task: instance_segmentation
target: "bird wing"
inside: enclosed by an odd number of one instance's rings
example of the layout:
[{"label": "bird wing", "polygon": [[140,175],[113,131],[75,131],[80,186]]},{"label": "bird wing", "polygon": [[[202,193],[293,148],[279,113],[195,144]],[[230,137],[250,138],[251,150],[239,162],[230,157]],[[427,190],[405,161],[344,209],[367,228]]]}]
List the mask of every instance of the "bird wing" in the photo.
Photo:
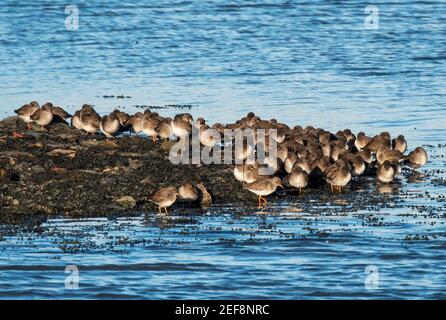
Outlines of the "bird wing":
[{"label": "bird wing", "polygon": [[40,115],[42,111],[43,110],[39,109],[37,110],[31,115],[31,119],[34,120],[38,120],[40,117]]},{"label": "bird wing", "polygon": [[244,188],[250,190],[259,190],[263,189],[267,187],[268,181],[266,180],[258,180],[251,183],[244,185]]},{"label": "bird wing", "polygon": [[164,189],[160,189],[152,195],[149,199],[151,201],[155,203],[159,203],[163,201],[166,197],[167,195],[167,191]]},{"label": "bird wing", "polygon": [[26,106],[22,106],[21,108],[14,110],[15,113],[19,115],[23,115],[24,113],[24,109],[25,111]]},{"label": "bird wing", "polygon": [[63,119],[66,119],[72,117],[72,116],[63,109],[60,107],[53,107],[52,110],[53,115],[55,115]]},{"label": "bird wing", "polygon": [[328,168],[327,169],[325,172],[326,179],[328,182],[332,182],[337,178],[338,170],[339,168],[335,165],[333,165]]},{"label": "bird wing", "polygon": [[34,107],[30,105],[25,105],[20,108],[16,110],[14,110],[15,113],[19,115],[25,115],[29,113],[30,111],[31,113],[33,109],[34,111]]}]

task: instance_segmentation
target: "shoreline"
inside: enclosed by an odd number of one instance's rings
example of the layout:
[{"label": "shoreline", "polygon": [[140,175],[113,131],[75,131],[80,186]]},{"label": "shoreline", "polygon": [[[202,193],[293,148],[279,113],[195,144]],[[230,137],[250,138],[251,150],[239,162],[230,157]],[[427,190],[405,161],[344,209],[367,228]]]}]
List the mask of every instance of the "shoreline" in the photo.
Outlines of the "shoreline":
[{"label": "shoreline", "polygon": [[[17,130],[23,137],[14,137],[16,117],[11,117],[0,121],[0,200],[1,220],[16,220],[15,218],[7,219],[11,215],[23,216],[30,215],[81,217],[102,216],[113,214],[123,214],[127,215],[156,211],[156,206],[147,200],[148,196],[160,187],[171,185],[178,187],[187,181],[195,185],[201,181],[212,196],[213,203],[220,204],[227,203],[245,205],[255,203],[256,196],[243,188],[233,175],[232,166],[223,164],[201,165],[184,164],[176,165],[168,160],[169,143],[159,141],[155,143],[145,137],[134,135],[124,135],[112,140],[107,140],[104,136],[98,135],[91,136],[64,123],[53,123],[46,128],[51,132],[46,133],[22,130],[24,125],[20,124]],[[179,199],[173,208],[200,208],[200,203],[182,203]]]},{"label": "shoreline", "polygon": [[[156,214],[158,208],[148,200],[149,195],[161,187],[173,185],[177,188],[187,181],[195,186],[201,181],[212,196],[212,204],[231,206],[233,211],[256,207],[257,196],[246,190],[233,174],[233,165],[217,164],[173,164],[169,161],[168,154],[172,143],[158,141],[154,143],[149,138],[138,135],[123,135],[111,140],[102,135],[89,135],[79,130],[72,128],[65,122],[54,122],[47,127],[49,132],[27,131],[23,122],[18,122],[15,116],[0,121],[0,223],[34,225],[50,217],[79,218],[117,216],[132,216],[145,213]],[[374,178],[366,177],[351,184],[348,191],[338,194],[329,193],[329,187],[307,188],[304,195],[298,195],[294,192],[278,193],[269,197],[272,203],[280,201],[298,202],[300,207],[317,214],[322,209],[312,208],[312,201],[316,199],[325,201],[328,205],[335,203],[348,204],[344,210],[359,209],[377,205],[386,206],[386,200],[380,193]],[[171,210],[176,213],[195,213],[203,211],[199,197],[197,201],[191,204],[178,199]],[[13,136],[16,129],[23,137]],[[392,188],[399,188],[399,183],[395,182]]]}]

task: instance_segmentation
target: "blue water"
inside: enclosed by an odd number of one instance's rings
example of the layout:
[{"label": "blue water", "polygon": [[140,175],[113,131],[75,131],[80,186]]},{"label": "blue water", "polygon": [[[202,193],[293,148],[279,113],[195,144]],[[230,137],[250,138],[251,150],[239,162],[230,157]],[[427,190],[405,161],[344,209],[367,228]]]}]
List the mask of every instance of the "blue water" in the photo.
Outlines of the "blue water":
[{"label": "blue water", "polygon": [[[311,125],[333,130],[346,128],[371,134],[383,130],[406,135],[411,149],[418,145],[432,145],[427,149],[433,156],[423,172],[428,175],[414,182],[405,175],[391,195],[379,193],[373,180],[369,182],[376,198],[390,200],[356,209],[341,199],[313,199],[314,206],[299,207],[301,200],[273,205],[265,212],[214,207],[207,214],[192,216],[189,222],[174,214],[166,223],[151,215],[119,220],[49,220],[40,232],[16,231],[7,226],[0,227],[0,296],[16,298],[326,298],[446,298],[445,250],[445,187],[433,180],[444,176],[444,148],[439,147],[446,135],[446,6],[444,1],[372,1],[379,9],[379,30],[364,28],[366,3],[354,1],[119,1],[75,1],[80,11],[78,32],[65,29],[65,1],[21,1],[3,0],[0,6],[0,118],[12,115],[15,108],[32,100],[50,101],[72,111],[84,103],[93,103],[102,114],[118,106],[129,113],[137,111],[136,105],[192,104],[191,113],[213,121],[232,122],[251,110],[267,119],[273,117],[290,124]],[[79,290],[64,290],[64,267],[69,264],[78,265],[80,272]],[[369,264],[379,269],[379,287],[367,288],[365,269]],[[103,99],[104,95],[126,95],[126,99]],[[170,107],[160,113],[170,115],[179,111]]]}]

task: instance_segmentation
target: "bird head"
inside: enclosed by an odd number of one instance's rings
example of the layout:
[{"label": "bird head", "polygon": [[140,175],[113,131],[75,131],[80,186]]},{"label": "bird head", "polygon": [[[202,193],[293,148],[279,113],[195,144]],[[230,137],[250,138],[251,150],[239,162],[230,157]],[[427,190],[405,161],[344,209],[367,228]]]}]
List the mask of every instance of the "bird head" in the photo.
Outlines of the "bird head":
[{"label": "bird head", "polygon": [[284,187],[283,187],[281,179],[278,177],[274,177],[272,181],[273,181],[273,182],[276,186],[281,188],[284,189]]}]

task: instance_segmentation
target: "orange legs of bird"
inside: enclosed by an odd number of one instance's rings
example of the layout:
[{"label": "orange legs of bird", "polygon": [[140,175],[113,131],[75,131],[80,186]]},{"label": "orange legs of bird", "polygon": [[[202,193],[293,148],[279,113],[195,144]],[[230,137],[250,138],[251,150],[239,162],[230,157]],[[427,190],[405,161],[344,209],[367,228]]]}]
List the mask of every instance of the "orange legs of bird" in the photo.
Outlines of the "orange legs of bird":
[{"label": "orange legs of bird", "polygon": [[267,204],[267,199],[261,196],[258,196],[258,206],[259,208],[263,206],[266,206]]}]

